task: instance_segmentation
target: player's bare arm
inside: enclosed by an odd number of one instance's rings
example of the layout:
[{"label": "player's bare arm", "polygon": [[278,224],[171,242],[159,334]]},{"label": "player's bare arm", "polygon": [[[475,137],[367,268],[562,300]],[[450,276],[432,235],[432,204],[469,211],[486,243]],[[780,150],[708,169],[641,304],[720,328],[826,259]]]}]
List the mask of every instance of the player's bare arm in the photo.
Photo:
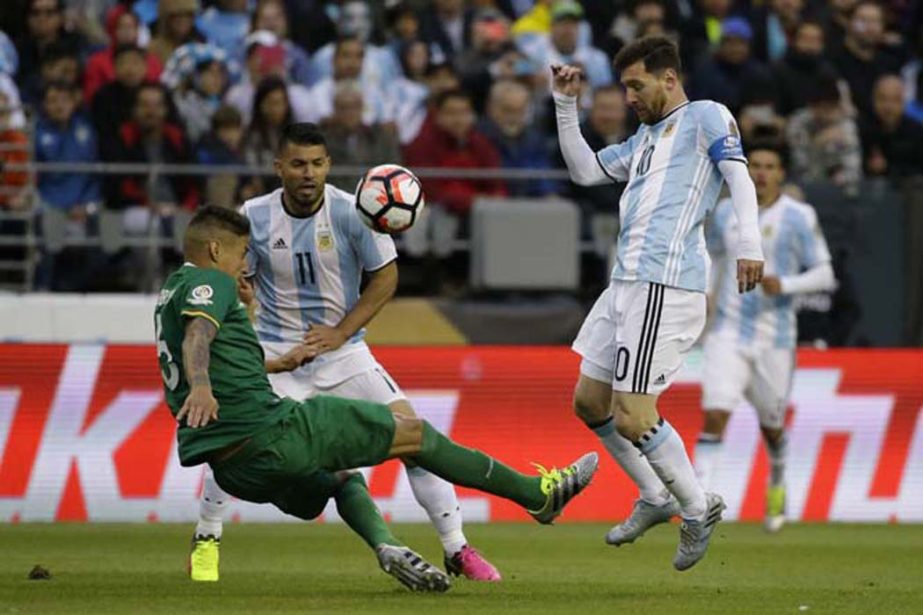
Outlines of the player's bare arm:
[{"label": "player's bare arm", "polygon": [[305,344],[298,344],[283,355],[275,359],[268,359],[265,363],[266,372],[269,374],[279,373],[292,371],[311,361],[316,354]]},{"label": "player's bare arm", "polygon": [[398,280],[397,262],[393,261],[380,269],[367,273],[368,282],[354,308],[348,312],[336,327],[321,325],[312,325],[304,338],[305,343],[314,356],[337,349],[370,321],[395,294]]},{"label": "player's bare arm", "polygon": [[176,417],[178,422],[185,418],[188,426],[193,428],[204,427],[209,421],[218,419],[218,404],[213,395],[208,371],[210,362],[210,346],[218,331],[217,326],[206,318],[194,318],[187,324],[182,347],[184,367],[190,388],[190,392]]}]

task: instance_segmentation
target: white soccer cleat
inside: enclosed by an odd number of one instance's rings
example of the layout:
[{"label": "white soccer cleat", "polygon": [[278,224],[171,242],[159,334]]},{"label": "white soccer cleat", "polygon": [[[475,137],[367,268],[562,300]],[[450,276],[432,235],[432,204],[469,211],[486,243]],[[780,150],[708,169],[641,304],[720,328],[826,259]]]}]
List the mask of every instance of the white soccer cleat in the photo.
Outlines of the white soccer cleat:
[{"label": "white soccer cleat", "polygon": [[707,509],[704,517],[699,520],[690,520],[684,519],[680,528],[680,541],[673,562],[675,569],[679,571],[687,570],[693,566],[705,556],[711,536],[722,517],[722,513],[727,507],[719,494],[707,493]]},{"label": "white soccer cleat", "polygon": [[402,584],[412,591],[419,592],[444,592],[448,590],[451,584],[448,575],[426,561],[418,554],[408,548],[382,544],[375,549],[382,570],[395,578]]},{"label": "white soccer cleat", "polygon": [[615,546],[619,546],[633,542],[653,526],[670,521],[672,517],[680,514],[680,506],[672,494],[667,501],[660,505],[655,505],[639,498],[635,503],[631,513],[626,520],[612,528],[606,535],[606,543]]}]

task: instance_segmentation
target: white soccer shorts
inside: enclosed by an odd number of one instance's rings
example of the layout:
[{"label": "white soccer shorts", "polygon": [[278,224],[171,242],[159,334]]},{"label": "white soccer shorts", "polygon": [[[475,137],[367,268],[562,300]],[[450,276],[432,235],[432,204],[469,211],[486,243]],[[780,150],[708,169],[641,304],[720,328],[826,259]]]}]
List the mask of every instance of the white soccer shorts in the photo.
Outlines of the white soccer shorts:
[{"label": "white soccer shorts", "polygon": [[755,408],[761,426],[771,429],[779,429],[783,427],[795,360],[794,350],[773,348],[750,349],[739,346],[732,336],[717,333],[707,336],[704,346],[703,388],[702,405],[705,410],[720,410],[732,412],[745,400]]},{"label": "white soccer shorts", "polygon": [[683,358],[701,334],[706,318],[706,294],[644,281],[613,280],[610,285],[600,296],[585,320],[572,347],[583,359],[580,373],[594,380],[611,383],[614,391],[658,395],[669,387],[682,365]]},{"label": "white soccer shorts", "polygon": [[[322,355],[323,361],[307,364],[296,370],[269,375],[270,383],[277,395],[301,401],[317,395],[327,395],[387,404],[407,398],[395,381],[377,361],[366,344],[358,343],[345,346],[333,352]],[[277,358],[290,349],[290,343],[262,343],[267,358]]]}]

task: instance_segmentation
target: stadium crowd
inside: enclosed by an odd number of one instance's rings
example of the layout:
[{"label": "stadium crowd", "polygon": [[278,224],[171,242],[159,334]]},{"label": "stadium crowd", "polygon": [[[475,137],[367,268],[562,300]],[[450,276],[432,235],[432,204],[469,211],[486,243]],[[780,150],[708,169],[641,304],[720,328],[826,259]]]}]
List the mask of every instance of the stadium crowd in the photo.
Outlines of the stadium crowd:
[{"label": "stadium crowd", "polygon": [[[372,2],[360,0],[4,0],[0,17],[0,161],[198,163],[211,167],[208,175],[102,175],[55,172],[39,173],[33,189],[28,172],[0,169],[0,209],[65,212],[74,233],[81,233],[100,208],[168,214],[179,208],[193,209],[203,202],[233,204],[277,186],[273,175],[219,173],[214,167],[245,164],[269,170],[281,127],[292,120],[317,122],[324,127],[335,165],[369,166],[384,162],[459,169],[564,169],[557,145],[548,69],[556,61],[583,66],[586,78],[580,102],[585,138],[595,150],[624,139],[635,130],[635,121],[612,71],[611,58],[625,43],[647,34],[666,33],[679,42],[690,96],[721,101],[738,117],[743,141],[772,140],[790,151],[788,175],[793,182],[828,180],[850,195],[864,177],[900,178],[923,172],[923,7],[918,0],[612,0],[419,0]],[[429,203],[460,227],[477,195],[528,197],[562,194],[575,200],[586,214],[613,210],[620,186],[580,187],[554,179],[464,179],[445,177],[424,180]],[[66,272],[36,281],[40,286],[81,290],[86,276],[68,276]],[[349,191],[356,177],[336,176],[331,181]],[[407,242],[421,254],[433,248],[424,242]],[[19,228],[4,221],[4,233]]]}]

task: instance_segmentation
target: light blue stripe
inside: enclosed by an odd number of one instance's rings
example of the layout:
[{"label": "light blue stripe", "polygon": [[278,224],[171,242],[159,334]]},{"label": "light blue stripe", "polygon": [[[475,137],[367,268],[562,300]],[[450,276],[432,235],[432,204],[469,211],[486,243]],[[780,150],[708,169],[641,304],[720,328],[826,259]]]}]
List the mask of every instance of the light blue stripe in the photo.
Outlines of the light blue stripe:
[{"label": "light blue stripe", "polygon": [[742,296],[740,308],[740,328],[739,330],[740,342],[745,344],[753,341],[756,331],[756,322],[760,312],[760,306],[762,298],[762,294],[755,291],[751,291],[746,293]]},{"label": "light blue stripe", "polygon": [[259,265],[255,273],[256,283],[256,299],[260,306],[259,314],[256,325],[256,331],[260,340],[268,342],[281,342],[281,320],[278,315],[277,308],[277,300],[270,258],[270,249],[271,207],[267,205],[250,207],[248,211],[251,224],[251,233],[250,248],[258,255]]},{"label": "light blue stripe", "polygon": [[668,439],[673,432],[672,425],[667,421],[665,419],[663,425],[659,428],[657,432],[653,437],[646,441],[639,441],[636,445],[641,451],[645,455],[649,454],[655,450]]},{"label": "light blue stripe", "polygon": [[[292,266],[297,290],[298,304],[303,331],[307,331],[311,324],[321,324],[323,320],[323,306],[317,282],[318,270],[315,249],[315,219],[318,214],[309,218],[292,218]],[[311,266],[314,271],[314,281],[311,280]],[[302,255],[301,266],[299,262],[298,254]],[[304,280],[302,281],[302,267],[304,272]]]},{"label": "light blue stripe", "polygon": [[614,419],[611,419],[602,425],[592,429],[593,432],[600,438],[604,438],[609,436],[615,432],[616,428]]}]

